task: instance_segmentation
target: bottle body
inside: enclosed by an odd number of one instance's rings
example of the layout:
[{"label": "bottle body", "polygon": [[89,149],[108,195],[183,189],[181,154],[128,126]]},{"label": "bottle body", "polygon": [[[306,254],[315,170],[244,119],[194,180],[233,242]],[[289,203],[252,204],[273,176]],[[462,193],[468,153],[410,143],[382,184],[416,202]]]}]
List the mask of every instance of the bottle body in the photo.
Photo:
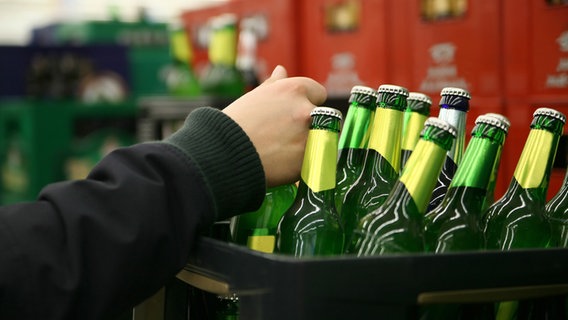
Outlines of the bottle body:
[{"label": "bottle body", "polygon": [[297,195],[291,207],[286,212],[278,223],[276,251],[280,253],[289,254],[299,257],[340,254],[343,250],[344,234],[335,206],[336,164],[337,158],[338,134],[340,126],[341,113],[337,110],[331,108],[319,107],[312,112],[312,122],[308,137]]},{"label": "bottle body", "polygon": [[245,91],[245,85],[242,73],[236,68],[237,42],[237,32],[236,17],[231,14],[225,14],[213,18],[211,24],[211,37],[209,43],[208,53],[209,63],[200,80],[203,94],[207,95],[233,98],[242,95]]},{"label": "bottle body", "polygon": [[371,88],[362,86],[356,86],[352,88],[349,100],[350,106],[345,120],[339,140],[338,150],[336,195],[335,199],[337,211],[340,215],[346,193],[361,173],[367,149],[370,131],[376,107],[377,91]]},{"label": "bottle body", "polygon": [[172,59],[172,63],[164,72],[165,82],[170,94],[177,96],[195,96],[199,95],[201,91],[199,82],[195,74],[191,65],[192,55],[191,45],[184,29],[176,28],[170,32],[170,47]]},{"label": "bottle body", "polygon": [[362,171],[358,178],[346,193],[341,213],[342,222],[345,228],[346,241],[350,242],[351,233],[361,218],[383,204],[398,179],[400,172],[401,141],[403,112],[406,107],[406,99],[408,92],[405,88],[391,85],[381,85],[378,91],[377,107],[374,118],[369,139],[369,143]]},{"label": "bottle body", "polygon": [[371,255],[377,255],[389,253],[418,252],[423,251],[423,226],[422,219],[428,205],[429,200],[444,161],[446,152],[451,146],[455,137],[455,129],[445,121],[430,117],[426,122],[420,140],[408,161],[399,179],[384,204],[362,218],[353,232],[353,237],[350,251],[360,256]]},{"label": "bottle body", "polygon": [[403,168],[415,147],[415,146],[420,138],[420,133],[424,127],[424,123],[430,115],[431,100],[427,95],[416,92],[410,92],[407,101],[407,107],[404,113],[402,132],[401,151],[401,168]]},{"label": "bottle body", "polygon": [[232,225],[232,233],[233,241],[241,245],[245,245],[251,249],[268,253],[272,253],[274,250],[277,225],[285,211],[289,209],[293,202],[297,192],[297,188],[293,183],[280,186],[274,187],[268,189],[263,202],[258,210],[233,217],[231,221]]},{"label": "bottle body", "polygon": [[447,152],[447,156],[432,195],[428,209],[429,211],[436,207],[442,201],[460,162],[465,149],[465,132],[467,116],[469,109],[469,105],[470,95],[468,91],[460,88],[446,87],[441,91],[440,110],[438,117],[446,121],[456,128],[457,135],[454,143],[451,149]]},{"label": "bottle body", "polygon": [[545,214],[550,223],[551,229],[551,241],[550,245],[553,247],[561,247],[565,248],[568,247],[568,169],[564,179],[563,184],[559,190],[545,206]]},{"label": "bottle body", "polygon": [[497,119],[486,116],[481,116],[476,119],[476,124],[472,132],[472,136],[462,159],[462,165],[458,168],[454,177],[442,202],[435,208],[427,213],[424,218],[424,234],[426,251],[437,253],[455,251],[478,250],[484,248],[485,244],[481,222],[482,212],[486,197],[486,193],[491,180],[492,169],[495,165],[495,161],[499,158],[508,129],[508,124]]},{"label": "bottle body", "polygon": [[544,214],[544,208],[549,180],[553,162],[565,121],[565,116],[556,110],[545,108],[540,108],[535,111],[530,132],[516,167],[512,181],[503,197],[489,207],[484,219],[484,232],[486,236],[487,248],[506,250],[520,248],[539,248],[548,247],[550,240],[550,228]]}]

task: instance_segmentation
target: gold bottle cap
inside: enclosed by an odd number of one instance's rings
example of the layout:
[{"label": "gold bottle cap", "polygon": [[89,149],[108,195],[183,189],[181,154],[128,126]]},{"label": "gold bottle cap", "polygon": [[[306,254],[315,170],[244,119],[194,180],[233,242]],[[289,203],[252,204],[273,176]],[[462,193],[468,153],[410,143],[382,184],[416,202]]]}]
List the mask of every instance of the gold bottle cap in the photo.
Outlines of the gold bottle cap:
[{"label": "gold bottle cap", "polygon": [[445,131],[447,131],[455,137],[456,137],[457,133],[456,128],[450,124],[446,121],[436,117],[430,117],[425,121],[424,126],[433,126],[441,129]]},{"label": "gold bottle cap", "polygon": [[441,90],[441,96],[451,95],[463,97],[469,99],[471,99],[471,97],[470,93],[466,90],[461,88],[453,87],[446,87]]},{"label": "gold bottle cap", "polygon": [[410,92],[407,98],[407,101],[410,100],[418,101],[427,103],[431,105],[432,103],[432,102],[431,98],[427,95],[423,93],[417,92]]},{"label": "gold bottle cap", "polygon": [[533,117],[545,115],[543,116],[547,116],[558,119],[564,123],[566,122],[566,116],[562,113],[554,109],[550,108],[542,107],[544,108],[539,108],[533,113]]},{"label": "gold bottle cap", "polygon": [[506,133],[507,133],[510,125],[510,123],[507,118],[501,115],[497,114],[485,114],[477,117],[475,121],[475,125],[482,123],[484,123],[499,128],[505,132]]},{"label": "gold bottle cap", "polygon": [[378,89],[378,93],[390,93],[399,94],[408,97],[409,93],[409,92],[406,88],[397,85],[383,84],[384,85],[380,85]]},{"label": "gold bottle cap", "polygon": [[323,106],[319,106],[315,108],[314,108],[311,113],[310,115],[312,116],[317,115],[326,115],[335,117],[341,120],[342,120],[342,112],[339,110],[334,108]]},{"label": "gold bottle cap", "polygon": [[375,96],[375,98],[378,94],[376,90],[372,88],[366,86],[356,85],[357,86],[353,86],[351,90],[351,94],[359,93],[368,95]]}]

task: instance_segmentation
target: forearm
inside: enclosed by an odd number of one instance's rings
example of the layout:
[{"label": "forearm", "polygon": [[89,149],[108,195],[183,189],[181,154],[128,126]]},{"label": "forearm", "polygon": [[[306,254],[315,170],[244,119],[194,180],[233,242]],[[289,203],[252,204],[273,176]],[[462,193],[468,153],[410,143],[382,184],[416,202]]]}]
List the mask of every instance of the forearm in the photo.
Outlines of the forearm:
[{"label": "forearm", "polygon": [[[227,168],[220,168],[223,158],[204,163],[208,153],[215,153],[217,137],[205,138],[201,135],[211,135],[207,128],[194,132],[186,128],[181,131],[184,137],[196,141],[203,139],[200,144],[181,145],[174,139],[173,144],[159,143],[148,143],[118,150],[102,160],[86,180],[54,184],[44,189],[38,201],[1,208],[0,214],[0,314],[0,318],[10,318],[10,309],[18,319],[26,319],[25,312],[31,313],[29,318],[56,319],[100,319],[119,311],[125,310],[157,290],[183,267],[197,235],[215,220],[255,208],[262,200],[263,193],[262,168],[257,164],[245,169],[226,163]],[[226,137],[224,154],[229,155],[235,151],[233,146],[244,133],[237,130]],[[224,175],[227,169],[234,174],[223,185],[215,175]],[[256,151],[250,146],[241,151],[249,156]],[[211,126],[219,126],[219,119],[212,119]],[[227,135],[225,129],[217,128],[218,134]],[[248,185],[249,194],[244,191]]]}]

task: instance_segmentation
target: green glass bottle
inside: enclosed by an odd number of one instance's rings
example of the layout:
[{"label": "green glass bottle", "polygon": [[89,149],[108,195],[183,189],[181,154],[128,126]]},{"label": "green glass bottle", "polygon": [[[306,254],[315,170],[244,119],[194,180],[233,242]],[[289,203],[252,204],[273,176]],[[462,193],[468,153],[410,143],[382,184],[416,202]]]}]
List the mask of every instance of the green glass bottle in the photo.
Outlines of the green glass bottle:
[{"label": "green glass bottle", "polygon": [[231,221],[232,237],[234,242],[241,245],[245,245],[251,249],[268,253],[272,253],[274,250],[277,225],[286,210],[290,208],[296,196],[297,189],[295,184],[288,184],[269,188],[267,191],[263,202],[258,210],[233,217]]},{"label": "green glass bottle", "polygon": [[171,95],[185,97],[198,96],[201,92],[199,82],[194,72],[192,65],[192,52],[190,43],[186,32],[181,26],[172,26],[172,30],[170,32],[170,46],[172,62],[164,71],[164,76],[167,88]]},{"label": "green glass bottle", "polygon": [[548,246],[550,241],[550,227],[544,215],[544,209],[552,165],[566,118],[562,113],[550,108],[539,108],[534,112],[530,132],[516,167],[513,178],[505,194],[489,208],[485,215],[484,222],[484,229],[487,249],[497,249],[506,250],[520,248],[543,248]]},{"label": "green glass bottle", "polygon": [[551,225],[551,241],[550,245],[553,247],[559,247],[568,248],[568,170],[567,170],[561,187],[557,193],[545,204],[545,214]]},{"label": "green glass bottle", "polygon": [[402,121],[407,104],[406,99],[408,95],[407,89],[394,85],[381,85],[378,90],[377,106],[371,129],[366,156],[361,174],[348,190],[341,211],[341,218],[345,229],[346,241],[350,242],[351,233],[361,218],[384,203],[399,176],[400,172]]},{"label": "green glass bottle", "polygon": [[338,140],[342,115],[340,111],[332,108],[324,107],[317,107],[312,112],[312,120],[306,146],[297,195],[291,207],[283,216],[278,225],[277,234],[276,252],[300,257],[326,255],[334,255],[342,253],[344,242],[344,232],[335,207],[336,168],[337,164]]},{"label": "green glass bottle", "polygon": [[424,123],[430,115],[430,110],[432,102],[429,96],[425,94],[417,92],[410,92],[407,101],[407,107],[404,114],[402,132],[401,157],[401,168],[403,168],[415,147],[416,144],[420,138],[420,133],[424,127]]},{"label": "green glass bottle", "polygon": [[423,218],[432,192],[443,165],[447,152],[451,147],[456,136],[455,128],[443,120],[432,117],[426,121],[419,141],[409,159],[399,179],[383,205],[362,218],[353,233],[353,237],[349,252],[359,256],[378,255],[390,253],[419,252],[424,251],[423,238]]},{"label": "green glass bottle", "polygon": [[495,117],[482,115],[477,118],[472,132],[472,136],[464,154],[461,165],[459,166],[443,200],[437,207],[427,213],[424,218],[424,234],[426,251],[439,253],[455,251],[476,250],[482,249],[485,245],[481,222],[483,206],[485,202],[486,194],[490,181],[492,170],[495,166],[495,160],[499,159],[509,126],[507,122],[502,121]]},{"label": "green glass bottle", "polygon": [[242,74],[236,66],[237,44],[237,17],[233,14],[222,14],[211,19],[211,31],[208,52],[209,63],[200,80],[202,93],[206,95],[219,97],[232,98],[240,97],[245,91],[245,82]]},{"label": "green glass bottle", "polygon": [[[490,179],[483,207],[481,211],[486,212],[489,206],[495,202],[495,191],[499,170],[500,163],[502,152],[500,151],[497,158],[495,160],[495,164],[491,171]],[[507,127],[510,127],[510,122],[508,118],[501,114],[497,113],[487,113],[484,115],[498,118],[500,122],[501,120]]]},{"label": "green glass bottle", "polygon": [[335,198],[337,211],[340,215],[346,192],[360,175],[367,150],[370,131],[368,127],[372,126],[372,122],[376,109],[377,91],[369,87],[361,86],[354,86],[351,91],[349,101],[350,105],[345,119],[339,139],[338,151],[336,195]]},{"label": "green glass bottle", "polygon": [[[490,207],[485,214],[484,221],[484,231],[487,249],[510,250],[528,248],[544,248],[549,247],[551,239],[550,225],[545,215],[546,196],[552,167],[559,141],[566,119],[565,115],[553,109],[547,108],[539,108],[534,112],[529,134],[517,164],[512,180],[505,194]],[[514,319],[518,314],[526,312],[536,305],[534,300],[526,301],[504,301],[497,304],[496,319]]]},{"label": "green glass bottle", "polygon": [[439,104],[440,108],[438,118],[446,121],[456,128],[457,135],[454,143],[452,147],[448,152],[443,168],[433,192],[428,209],[429,211],[436,207],[442,200],[462,158],[465,148],[465,142],[467,114],[469,110],[469,101],[471,97],[468,91],[460,88],[447,87],[442,89],[441,94],[441,99]]}]

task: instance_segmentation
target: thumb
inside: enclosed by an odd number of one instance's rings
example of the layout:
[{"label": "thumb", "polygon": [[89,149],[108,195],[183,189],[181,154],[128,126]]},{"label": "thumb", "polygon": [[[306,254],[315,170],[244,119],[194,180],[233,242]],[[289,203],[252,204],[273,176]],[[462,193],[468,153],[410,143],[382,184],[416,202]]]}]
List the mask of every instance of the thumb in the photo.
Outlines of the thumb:
[{"label": "thumb", "polygon": [[270,77],[263,82],[263,84],[267,84],[275,82],[277,80],[285,79],[287,76],[287,70],[281,65],[277,65],[273,71]]}]

